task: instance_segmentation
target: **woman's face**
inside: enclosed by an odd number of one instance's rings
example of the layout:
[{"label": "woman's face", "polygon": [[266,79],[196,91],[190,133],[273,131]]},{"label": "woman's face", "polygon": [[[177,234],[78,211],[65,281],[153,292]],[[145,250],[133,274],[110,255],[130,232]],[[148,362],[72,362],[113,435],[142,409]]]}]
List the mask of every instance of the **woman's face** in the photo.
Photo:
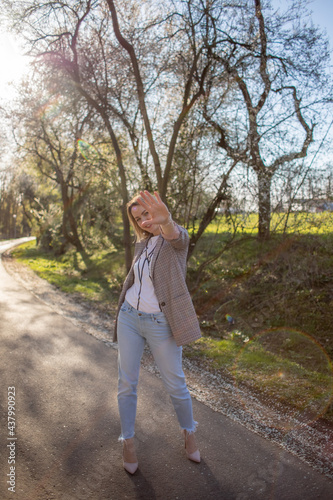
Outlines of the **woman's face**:
[{"label": "woman's face", "polygon": [[132,215],[136,221],[140,228],[154,235],[159,235],[160,233],[160,228],[158,224],[149,224],[142,226],[143,222],[151,220],[151,216],[147,210],[145,209],[140,205],[134,205],[131,210]]}]

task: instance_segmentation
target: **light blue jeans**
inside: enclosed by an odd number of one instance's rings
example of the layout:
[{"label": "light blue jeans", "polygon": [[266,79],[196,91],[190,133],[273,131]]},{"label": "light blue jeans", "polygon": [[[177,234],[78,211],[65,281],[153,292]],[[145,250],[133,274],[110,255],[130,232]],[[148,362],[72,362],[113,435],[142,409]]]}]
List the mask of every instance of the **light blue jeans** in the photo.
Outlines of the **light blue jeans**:
[{"label": "light blue jeans", "polygon": [[128,439],[134,437],[137,400],[137,388],[141,359],[146,341],[147,341],[161,375],[164,385],[170,396],[181,428],[191,433],[195,431],[197,423],[193,420],[192,401],[186,385],[185,378],[182,367],[182,347],[177,346],[166,318],[163,312],[151,314],[137,311],[126,300],[121,307],[118,318],[117,326],[118,346],[118,403],[121,425],[121,435],[119,440]]}]

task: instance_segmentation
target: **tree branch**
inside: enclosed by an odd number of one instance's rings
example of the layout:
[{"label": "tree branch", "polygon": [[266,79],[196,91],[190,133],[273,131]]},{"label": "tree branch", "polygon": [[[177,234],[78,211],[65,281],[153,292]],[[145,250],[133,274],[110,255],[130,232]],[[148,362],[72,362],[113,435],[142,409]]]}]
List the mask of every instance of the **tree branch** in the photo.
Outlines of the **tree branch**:
[{"label": "tree branch", "polygon": [[260,0],[255,0],[255,8],[256,16],[258,20],[259,24],[259,29],[261,45],[260,62],[260,73],[262,80],[264,84],[264,90],[260,97],[260,98],[256,107],[256,114],[260,111],[265,103],[267,97],[269,93],[271,87],[271,83],[269,77],[267,73],[267,40],[265,30],[265,26],[264,19],[262,13]]},{"label": "tree branch", "polygon": [[138,96],[140,109],[143,119],[150,151],[153,159],[158,185],[159,192],[162,192],[163,181],[160,161],[156,150],[152,132],[145,102],[145,96],[143,84],[137,59],[134,48],[122,35],[120,31],[117,14],[113,0],[106,0],[111,13],[114,31],[116,37],[121,46],[127,51],[130,57],[132,64],[137,87]]},{"label": "tree branch", "polygon": [[301,99],[298,99],[297,94],[296,88],[293,86],[286,86],[276,90],[276,93],[287,89],[292,90],[293,100],[294,100],[295,112],[299,122],[302,126],[306,134],[301,150],[296,152],[291,152],[287,154],[283,155],[276,159],[270,167],[270,169],[274,172],[284,163],[293,161],[297,159],[305,157],[307,153],[307,149],[313,140],[313,133],[315,125],[314,124],[310,127],[306,122],[301,112]]}]

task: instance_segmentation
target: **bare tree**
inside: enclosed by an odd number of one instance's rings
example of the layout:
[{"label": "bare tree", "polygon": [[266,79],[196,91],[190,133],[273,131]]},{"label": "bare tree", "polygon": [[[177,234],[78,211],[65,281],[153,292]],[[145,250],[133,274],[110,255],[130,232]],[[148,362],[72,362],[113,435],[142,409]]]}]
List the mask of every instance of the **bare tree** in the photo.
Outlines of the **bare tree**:
[{"label": "bare tree", "polygon": [[[165,199],[177,141],[181,128],[188,113],[203,94],[204,82],[210,63],[201,65],[203,45],[197,42],[193,35],[183,23],[177,23],[177,27],[168,24],[174,31],[169,34],[169,38],[175,37],[175,29],[179,32],[183,31],[187,38],[187,58],[186,62],[187,68],[183,84],[182,93],[182,100],[174,120],[172,133],[168,145],[164,171],[162,171],[160,158],[156,146],[146,104],[146,93],[141,74],[140,66],[134,45],[122,34],[119,23],[116,6],[113,0],[106,0],[112,16],[113,27],[115,35],[119,43],[128,54],[131,62],[135,79],[137,95],[151,155],[154,163],[157,180],[158,188],[162,198]],[[165,19],[157,18],[152,24],[162,24]],[[172,56],[176,59],[178,54],[173,52]],[[176,14],[175,10],[171,16]],[[193,26],[189,27],[193,30]]]},{"label": "bare tree", "polygon": [[[170,2],[168,14],[163,13],[146,23],[150,29],[154,26],[158,26],[160,30],[164,27],[168,44],[172,43],[172,49],[168,56],[168,65],[163,59],[164,70],[168,72],[169,83],[163,86],[163,90],[170,85],[174,88],[181,88],[178,92],[173,92],[178,96],[172,110],[175,117],[170,128],[170,135],[165,143],[164,152],[165,166],[163,171],[146,104],[147,94],[141,74],[140,61],[137,56],[135,46],[123,35],[119,24],[116,6],[114,0],[106,0],[112,15],[114,33],[119,43],[127,53],[131,62],[135,78],[138,100],[151,155],[153,159],[159,190],[163,198],[166,199],[171,173],[175,170],[177,143],[181,135],[186,136],[184,130],[190,114],[200,102],[205,94],[206,80],[212,65],[212,58],[207,57],[207,50],[205,40],[201,33],[202,25],[208,26],[204,13],[200,12],[198,16],[192,5],[192,1],[180,2]],[[226,197],[228,179],[239,160],[234,160],[223,172],[212,196],[202,213],[198,230],[192,234],[189,255],[191,255],[198,241],[211,221],[215,218],[217,208]],[[169,100],[169,109],[165,108],[158,110],[160,114],[170,112],[171,105]],[[187,137],[193,147],[193,140],[190,133]],[[162,34],[154,39],[163,40]],[[189,204],[193,202],[193,193]],[[172,195],[176,194],[173,188]],[[178,150],[183,146],[179,144]],[[197,187],[192,184],[192,189]],[[150,56],[145,52],[146,57]]]},{"label": "bare tree", "polygon": [[[114,118],[115,114],[122,119],[121,112],[112,108],[110,93],[112,79],[110,69],[114,62],[112,46],[106,47],[108,38],[107,29],[107,16],[104,23],[103,9],[96,14],[98,2],[90,0],[79,2],[71,1],[65,2],[37,2],[33,0],[22,4],[19,9],[11,8],[12,16],[19,19],[19,23],[24,25],[29,41],[32,55],[36,57],[37,66],[42,64],[52,70],[53,83],[59,93],[64,94],[74,91],[84,98],[89,107],[95,110],[95,115],[100,117],[108,134],[115,153],[119,173],[122,202],[121,210],[123,221],[123,234],[126,265],[129,269],[131,262],[131,245],[130,228],[126,212],[126,204],[129,198],[128,191],[128,181],[123,160],[122,148],[119,142],[119,130],[115,129]],[[119,68],[119,61],[115,61]]]},{"label": "bare tree", "polygon": [[306,156],[314,137],[314,111],[319,104],[324,102],[332,88],[324,89],[328,82],[327,78],[328,50],[327,41],[320,32],[310,25],[306,26],[302,20],[302,11],[305,7],[305,2],[294,3],[287,13],[281,15],[273,9],[268,1],[263,8],[261,0],[241,1],[231,4],[213,0],[204,7],[201,1],[195,2],[196,8],[204,14],[207,21],[205,28],[207,49],[214,65],[207,82],[203,114],[209,125],[215,133],[220,148],[225,151],[226,157],[251,169],[257,174],[258,188],[259,238],[269,238],[270,230],[271,198],[271,186],[273,177],[280,168]]},{"label": "bare tree", "polygon": [[[150,160],[142,161],[142,156],[148,150],[143,142],[139,153],[142,130],[146,131],[148,146],[153,161],[154,173],[159,191],[165,200],[178,137],[185,118],[202,95],[204,81],[208,66],[202,59],[202,41],[197,44],[192,27],[184,24],[184,17],[171,13],[177,21],[169,21],[156,14],[153,20],[142,20],[140,9],[134,2],[131,7],[132,20],[127,14],[127,38],[134,42],[141,56],[138,60],[133,44],[120,33],[117,14],[113,3],[109,3],[115,35],[121,46],[115,46],[109,31],[108,18],[102,6],[90,0],[78,4],[69,0],[65,2],[27,2],[26,7],[20,14],[20,19],[28,28],[33,53],[51,67],[56,68],[59,75],[65,74],[76,90],[101,117],[108,132],[116,154],[121,184],[125,250],[127,268],[131,263],[129,226],[125,211],[125,207],[128,200],[128,176],[123,160],[123,151],[118,139],[122,129],[127,131],[144,185],[151,190],[154,182],[148,174]],[[165,107],[166,100],[161,107],[155,106],[154,113],[157,117],[154,131],[152,121],[147,112],[147,100],[151,103],[157,100],[161,87],[169,92],[178,83],[177,99],[172,99],[172,106]],[[167,128],[172,131],[168,140],[156,140],[156,135],[162,136],[161,132],[156,132],[168,121]],[[142,125],[138,121],[138,108],[142,118]],[[161,156],[165,162],[165,169],[161,168]],[[184,41],[188,45],[184,59]],[[124,57],[123,47],[128,52],[128,58]],[[157,29],[162,28],[162,35],[157,35]]]},{"label": "bare tree", "polygon": [[82,161],[78,149],[78,141],[90,124],[91,110],[83,105],[82,99],[63,99],[57,104],[61,107],[56,114],[43,113],[41,85],[31,85],[31,87],[26,86],[22,92],[20,110],[16,114],[16,136],[21,154],[27,162],[37,168],[42,176],[50,180],[59,187],[60,196],[62,203],[62,232],[65,245],[71,243],[87,262],[89,261],[87,253],[82,243],[78,230],[78,208],[86,188],[82,171]]}]

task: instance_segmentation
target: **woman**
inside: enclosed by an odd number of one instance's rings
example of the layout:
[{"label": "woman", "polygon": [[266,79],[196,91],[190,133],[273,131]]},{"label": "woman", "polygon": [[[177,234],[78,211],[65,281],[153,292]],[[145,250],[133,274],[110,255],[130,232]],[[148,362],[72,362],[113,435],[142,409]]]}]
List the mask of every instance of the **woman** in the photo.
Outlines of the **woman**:
[{"label": "woman", "polygon": [[186,454],[191,461],[200,462],[200,454],[194,438],[197,423],[193,418],[191,397],[187,388],[181,364],[182,345],[192,342],[201,336],[197,317],[185,281],[189,237],[186,230],[172,221],[171,215],[157,192],[153,195],[146,191],[142,192],[127,204],[128,216],[137,236],[134,259],[120,296],[114,337],[114,341],[118,340],[118,403],[121,425],[121,435],[119,440],[123,442],[123,467],[132,474],[137,470],[138,465],[133,438],[135,423],[137,399],[137,387],[141,359],[145,343],[149,345],[165,386],[171,398],[180,426],[184,433]]}]

